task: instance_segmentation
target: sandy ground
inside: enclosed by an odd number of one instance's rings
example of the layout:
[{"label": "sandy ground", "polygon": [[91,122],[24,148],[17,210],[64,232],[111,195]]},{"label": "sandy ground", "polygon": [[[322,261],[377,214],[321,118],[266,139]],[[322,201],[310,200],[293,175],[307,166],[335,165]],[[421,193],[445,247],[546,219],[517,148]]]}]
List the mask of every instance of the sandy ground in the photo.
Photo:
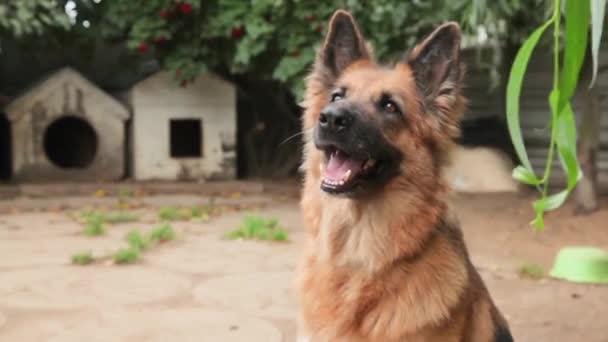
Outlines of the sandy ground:
[{"label": "sandy ground", "polygon": [[[193,205],[207,203],[208,199],[198,196],[166,195],[140,199],[132,211],[141,217],[137,222],[111,226],[106,236],[91,238],[82,235],[82,225],[60,208],[84,206],[86,199],[62,198],[39,200],[34,206],[23,200],[1,203],[8,211],[0,216],[0,341],[91,341],[295,341],[295,302],[289,288],[303,235],[295,196],[260,196],[227,199],[224,204],[232,206],[230,210],[205,222],[199,219],[172,223],[179,237],[144,254],[141,262],[126,267],[103,262],[87,266],[72,266],[69,259],[76,251],[89,250],[100,256],[125,245],[124,235],[132,229],[149,230],[157,224],[156,207],[164,205]],[[498,305],[508,318],[517,341],[571,341],[608,342],[606,323],[608,315],[608,287],[575,285],[548,279],[534,280],[518,276],[518,269],[525,264],[536,263],[549,270],[556,252],[563,246],[589,244],[608,249],[608,209],[586,217],[572,216],[572,208],[566,207],[547,218],[547,231],[541,234],[534,233],[528,224],[532,216],[530,209],[531,197],[522,195],[459,195],[455,200],[471,254]],[[223,234],[236,227],[251,210],[268,217],[275,217],[290,234],[290,242],[282,243],[225,240]],[[111,206],[116,200],[112,199],[101,205]]]}]

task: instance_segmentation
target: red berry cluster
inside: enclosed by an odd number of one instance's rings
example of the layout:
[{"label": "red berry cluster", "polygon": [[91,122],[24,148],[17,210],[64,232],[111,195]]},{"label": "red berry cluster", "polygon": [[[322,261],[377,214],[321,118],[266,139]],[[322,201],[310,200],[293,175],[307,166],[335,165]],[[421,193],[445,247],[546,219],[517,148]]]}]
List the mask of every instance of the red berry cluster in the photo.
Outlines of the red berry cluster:
[{"label": "red berry cluster", "polygon": [[245,34],[245,27],[242,25],[238,26],[236,26],[232,28],[231,33],[231,37],[234,39],[238,39],[242,38]]},{"label": "red berry cluster", "polygon": [[[306,22],[313,23],[318,19],[316,15],[312,14],[309,15],[305,17]],[[320,33],[322,33],[324,32],[324,28],[323,23],[318,23],[314,29]]]},{"label": "red berry cluster", "polygon": [[179,10],[182,14],[186,15],[190,14],[193,10],[193,8],[191,4],[187,2],[183,2],[178,5]]},{"label": "red berry cluster", "polygon": [[192,13],[194,9],[191,3],[184,1],[178,1],[174,4],[173,8],[167,9],[163,9],[159,12],[159,16],[166,19],[170,18],[176,15],[188,15]]},{"label": "red berry cluster", "polygon": [[[175,2],[172,8],[165,8],[159,11],[159,16],[164,19],[169,19],[174,17],[180,15],[186,16],[191,14],[194,10],[192,4],[186,1],[175,1]],[[149,47],[148,42],[143,41],[139,44],[136,49],[140,54],[145,54],[149,51]],[[164,36],[157,36],[150,41],[153,43],[159,45],[167,42],[168,38]]]},{"label": "red berry cluster", "polygon": [[144,54],[148,52],[149,48],[148,44],[145,42],[141,42],[137,47],[137,51],[142,54]]}]

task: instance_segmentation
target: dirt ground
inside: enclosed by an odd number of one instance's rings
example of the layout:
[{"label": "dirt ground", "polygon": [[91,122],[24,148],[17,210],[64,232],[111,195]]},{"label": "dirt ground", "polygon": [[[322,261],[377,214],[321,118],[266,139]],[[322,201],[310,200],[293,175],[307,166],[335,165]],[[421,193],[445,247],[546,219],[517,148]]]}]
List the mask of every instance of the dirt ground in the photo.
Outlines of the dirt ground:
[{"label": "dirt ground", "polygon": [[[0,341],[92,341],[295,341],[295,302],[289,288],[303,237],[296,195],[286,194],[231,196],[218,199],[215,205],[225,210],[208,220],[196,219],[171,223],[178,233],[177,240],[163,244],[144,254],[140,263],[123,267],[106,261],[86,266],[70,265],[70,256],[76,252],[90,250],[96,255],[103,255],[125,245],[124,235],[132,229],[148,231],[157,224],[158,207],[205,205],[209,198],[185,194],[152,196],[130,200],[131,211],[139,216],[138,222],[112,225],[104,237],[85,237],[82,233],[83,225],[72,218],[73,209],[92,205],[108,208],[116,203],[116,199],[60,198],[28,200],[0,201],[0,207],[6,209],[0,217]],[[522,265],[539,264],[548,272],[556,253],[562,246],[589,245],[608,248],[608,209],[589,216],[573,216],[571,207],[567,206],[547,217],[547,230],[540,234],[534,233],[528,223],[532,217],[530,206],[532,198],[527,195],[456,195],[455,201],[471,254],[498,305],[508,318],[516,341],[571,341],[608,342],[606,323],[608,315],[608,287],[578,285],[548,279],[535,280],[519,276],[518,270]],[[224,238],[225,233],[238,226],[244,216],[253,211],[262,216],[277,218],[281,226],[290,232],[288,243],[229,240]]]}]

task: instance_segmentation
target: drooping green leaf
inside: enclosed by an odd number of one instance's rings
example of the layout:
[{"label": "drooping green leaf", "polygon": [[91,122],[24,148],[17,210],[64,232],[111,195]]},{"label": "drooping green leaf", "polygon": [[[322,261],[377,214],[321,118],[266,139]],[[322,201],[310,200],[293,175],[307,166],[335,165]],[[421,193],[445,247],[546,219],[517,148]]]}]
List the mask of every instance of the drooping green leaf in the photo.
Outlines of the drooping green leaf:
[{"label": "drooping green leaf", "polygon": [[554,21],[550,20],[540,27],[536,29],[524,43],[518,52],[512,66],[507,87],[507,97],[506,102],[507,122],[511,139],[517,154],[524,167],[534,174],[531,164],[527,155],[523,140],[520,124],[520,118],[519,103],[522,85],[530,57],[541,36],[544,32]]},{"label": "drooping green leaf", "polygon": [[559,86],[560,92],[559,104],[557,108],[557,113],[561,113],[564,108],[571,98],[577,86],[580,72],[586,52],[588,40],[589,14],[590,8],[588,1],[567,1],[565,14],[566,20],[566,26],[564,58]]},{"label": "drooping green leaf", "polygon": [[557,135],[556,142],[557,140],[558,152],[559,158],[563,168],[567,175],[567,191],[568,193],[572,191],[582,176],[576,153],[576,124],[573,111],[570,103],[567,103],[558,118],[556,123]]},{"label": "drooping green leaf", "polygon": [[518,181],[524,184],[533,185],[539,185],[541,182],[530,170],[520,165],[515,168],[514,168],[512,173],[512,177]]},{"label": "drooping green leaf", "polygon": [[554,210],[558,208],[564,203],[567,198],[569,194],[568,190],[563,190],[559,192],[550,196],[546,197],[545,208],[544,206],[544,211],[549,211]]},{"label": "drooping green leaf", "polygon": [[[591,82],[590,87],[594,86],[598,70],[599,58],[599,49],[603,30],[604,18],[606,4],[606,0],[591,0],[591,21],[592,25],[591,29],[592,37],[592,46],[593,68],[593,73]],[[585,2],[584,0],[581,2]]]},{"label": "drooping green leaf", "polygon": [[535,227],[538,232],[544,230],[544,213],[548,211],[554,210],[560,207],[564,203],[567,198],[569,194],[568,190],[564,190],[552,195],[538,199],[533,202],[533,207],[535,211],[536,216],[532,223]]}]

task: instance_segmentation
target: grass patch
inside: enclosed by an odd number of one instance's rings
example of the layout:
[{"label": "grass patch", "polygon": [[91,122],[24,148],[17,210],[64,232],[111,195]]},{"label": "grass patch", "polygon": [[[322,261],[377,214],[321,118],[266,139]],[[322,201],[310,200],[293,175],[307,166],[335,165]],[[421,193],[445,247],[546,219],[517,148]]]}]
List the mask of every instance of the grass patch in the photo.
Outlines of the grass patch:
[{"label": "grass patch", "polygon": [[281,241],[287,241],[289,237],[288,232],[278,226],[278,221],[275,219],[267,219],[259,216],[251,215],[250,216],[246,216],[240,226],[234,230],[227,233],[226,237],[230,239],[262,240]]},{"label": "grass patch", "polygon": [[[119,250],[107,257],[113,259],[114,263],[119,265],[130,264],[139,261],[143,252],[158,244],[170,241],[176,239],[176,232],[169,223],[165,223],[158,226],[147,235],[143,234],[137,230],[133,230],[126,234],[125,239],[129,246]],[[90,252],[81,252],[73,255],[71,259],[73,264],[82,265],[87,265],[97,261]],[[85,234],[95,234],[100,235],[99,231],[103,231],[103,221],[97,218],[91,219],[85,230]],[[89,233],[88,229],[92,230]]]},{"label": "grass patch", "polygon": [[165,221],[187,221],[193,219],[200,219],[206,221],[210,219],[210,217],[218,212],[217,208],[215,204],[215,199],[211,198],[208,204],[202,206],[184,207],[164,207],[160,208],[157,215],[160,220]]},{"label": "grass patch", "polygon": [[186,208],[168,207],[164,207],[159,209],[158,216],[159,219],[165,221],[185,221],[190,220],[193,216],[192,211]]},{"label": "grass patch", "polygon": [[104,213],[100,213],[102,219],[105,223],[112,224],[128,223],[137,221],[140,218],[136,215],[127,211],[122,210],[120,211],[116,211]]},{"label": "grass patch", "polygon": [[152,243],[161,243],[169,241],[174,240],[176,236],[175,232],[171,225],[167,223],[165,223],[152,230],[149,236],[149,241]]},{"label": "grass patch", "polygon": [[118,189],[118,191],[117,195],[119,199],[127,199],[131,197],[133,197],[133,192],[130,188],[122,186]]},{"label": "grass patch", "polygon": [[132,213],[125,211],[115,211],[117,212],[112,212],[106,213],[102,215],[103,217],[104,222],[111,224],[128,223],[137,221],[139,218],[138,216]]},{"label": "grass patch", "polygon": [[108,212],[104,212],[93,210],[87,210],[81,213],[81,221],[86,222],[84,223],[98,222],[111,224],[128,223],[137,221],[140,218],[134,214],[124,210]]},{"label": "grass patch", "polygon": [[145,236],[137,230],[130,231],[125,237],[129,247],[121,249],[114,254],[113,259],[115,264],[131,264],[140,260],[142,252],[147,251],[152,247],[158,244],[169,241],[174,240],[177,235],[170,224],[165,223],[152,230],[149,235]]},{"label": "grass patch", "polygon": [[90,251],[85,251],[87,252],[82,252],[72,255],[71,260],[72,264],[79,265],[88,265],[96,261],[95,260],[95,259]]},{"label": "grass patch", "polygon": [[105,234],[106,232],[103,222],[104,221],[98,220],[91,220],[86,223],[86,224],[83,231],[84,235],[91,237],[100,236]]},{"label": "grass patch", "polygon": [[129,232],[126,236],[126,240],[131,248],[136,249],[140,251],[144,251],[145,250],[149,247],[150,243],[149,239],[145,238],[139,231],[134,230]]},{"label": "grass patch", "polygon": [[137,249],[132,247],[128,247],[130,248],[125,248],[121,249],[115,253],[113,257],[114,263],[119,264],[130,264],[134,263],[138,261],[140,257],[140,250]]},{"label": "grass patch", "polygon": [[519,267],[517,271],[520,277],[535,279],[540,279],[544,277],[545,275],[545,271],[543,267],[541,265],[532,263],[525,263]]},{"label": "grass patch", "polygon": [[196,207],[191,208],[191,213],[193,218],[199,218],[204,221],[208,221],[211,217],[213,215],[217,213],[217,208],[215,204],[215,198],[211,197],[209,200],[208,204],[205,205],[201,207]]},{"label": "grass patch", "polygon": [[120,187],[118,191],[117,198],[118,196],[117,205],[120,210],[125,210],[129,208],[130,207],[129,200],[132,196],[132,192],[129,188],[125,187]]},{"label": "grass patch", "polygon": [[213,209],[212,209],[205,207],[194,207],[192,208],[191,209],[191,217],[194,218],[199,219],[204,222],[206,222],[210,220],[211,216],[213,213]]}]

